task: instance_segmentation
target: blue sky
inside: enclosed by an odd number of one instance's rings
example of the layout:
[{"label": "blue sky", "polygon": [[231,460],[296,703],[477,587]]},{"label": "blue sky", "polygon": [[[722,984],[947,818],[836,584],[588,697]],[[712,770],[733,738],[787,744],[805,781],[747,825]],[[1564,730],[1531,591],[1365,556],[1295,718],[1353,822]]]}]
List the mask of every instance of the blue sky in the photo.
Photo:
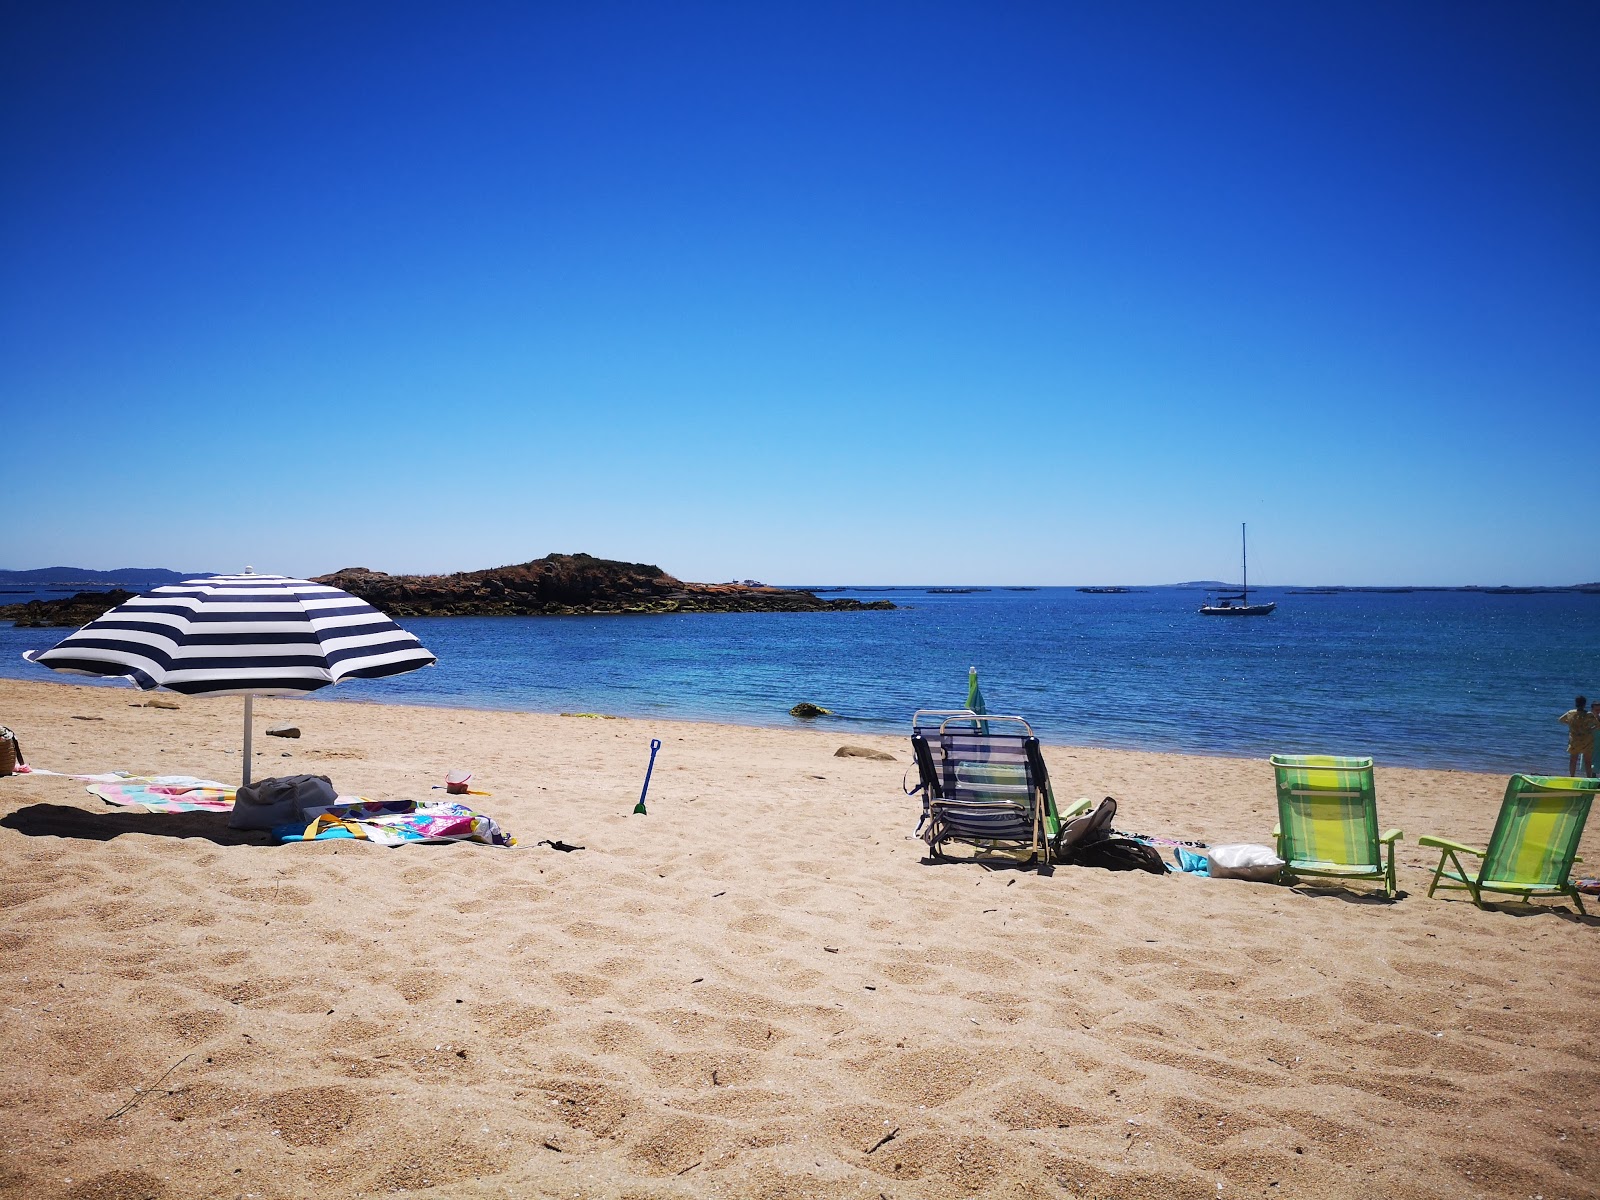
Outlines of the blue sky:
[{"label": "blue sky", "polygon": [[1577,3],[474,3],[48,3],[0,2],[0,394],[5,414],[0,567],[158,565],[311,574],[355,564],[397,572],[475,569],[567,550],[655,562],[682,578],[828,582],[1154,583],[1234,574],[1239,521],[1250,521],[1252,578],[1261,583],[1561,583],[1600,579],[1600,155],[1600,5]]}]

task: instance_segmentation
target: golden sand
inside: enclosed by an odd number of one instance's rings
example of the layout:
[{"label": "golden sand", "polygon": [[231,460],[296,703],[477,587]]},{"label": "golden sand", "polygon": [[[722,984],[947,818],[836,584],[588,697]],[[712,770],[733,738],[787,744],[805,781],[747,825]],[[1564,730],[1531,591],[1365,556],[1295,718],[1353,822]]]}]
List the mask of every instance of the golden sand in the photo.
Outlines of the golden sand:
[{"label": "golden sand", "polygon": [[[519,837],[521,847],[276,845],[226,831],[224,817],[112,809],[64,777],[0,779],[4,1079],[0,1193],[33,1197],[338,1197],[354,1195],[685,1197],[1544,1197],[1600,1196],[1600,923],[1553,902],[1480,911],[1465,899],[1429,900],[1420,833],[1486,839],[1504,788],[1504,777],[1379,767],[1381,819],[1403,828],[1400,902],[1374,902],[1365,884],[1347,890],[1057,868],[1052,874],[925,862],[901,781],[910,749],[904,738],[318,701],[257,701],[260,726],[287,719],[305,731],[297,742],[257,736],[255,774],[327,773],[342,793],[421,799],[454,766],[476,770],[477,803]],[[51,770],[238,777],[240,701],[179,699],[179,710],[136,707],[143,695],[118,689],[0,681],[0,721],[16,729],[31,762]],[[1059,797],[1116,795],[1120,827],[1208,841],[1271,841],[1272,771],[1261,761],[1054,748],[1045,751]],[[662,740],[646,816],[633,816],[652,735]],[[887,749],[898,762],[833,756],[844,741]],[[1600,819],[1584,844],[1600,875]],[[585,846],[559,854],[541,838]]]}]

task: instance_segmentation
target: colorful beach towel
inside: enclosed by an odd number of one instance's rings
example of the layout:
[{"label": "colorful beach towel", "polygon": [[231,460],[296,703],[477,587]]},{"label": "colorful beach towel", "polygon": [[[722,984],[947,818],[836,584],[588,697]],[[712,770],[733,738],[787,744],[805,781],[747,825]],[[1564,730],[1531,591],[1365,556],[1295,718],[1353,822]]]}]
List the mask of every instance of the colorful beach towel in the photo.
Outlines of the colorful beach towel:
[{"label": "colorful beach towel", "polygon": [[16,771],[17,777],[37,775],[68,778],[85,782],[118,782],[124,780],[137,778],[127,771],[118,771],[90,774],[66,772],[58,772],[40,767],[19,765]]},{"label": "colorful beach towel", "polygon": [[100,782],[92,784],[85,790],[109,803],[120,806],[144,805],[149,811],[171,813],[196,811],[229,812],[233,809],[236,790],[218,782],[189,776],[124,777],[115,782]]},{"label": "colorful beach towel", "polygon": [[364,840],[385,846],[462,841],[509,847],[516,843],[492,818],[457,802],[373,801],[359,799],[353,802],[305,810],[310,823],[276,826],[271,833],[283,842],[345,839]]}]

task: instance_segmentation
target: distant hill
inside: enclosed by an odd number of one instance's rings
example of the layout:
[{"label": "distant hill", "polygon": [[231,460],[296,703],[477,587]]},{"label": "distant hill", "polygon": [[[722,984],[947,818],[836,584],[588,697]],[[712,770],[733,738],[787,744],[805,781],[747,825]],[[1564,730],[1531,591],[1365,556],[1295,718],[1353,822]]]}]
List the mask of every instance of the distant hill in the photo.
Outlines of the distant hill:
[{"label": "distant hill", "polygon": [[0,570],[0,585],[80,587],[105,586],[141,591],[205,575],[212,572],[179,572],[161,568],[125,568],[104,570],[84,567],[58,566],[21,571]]}]

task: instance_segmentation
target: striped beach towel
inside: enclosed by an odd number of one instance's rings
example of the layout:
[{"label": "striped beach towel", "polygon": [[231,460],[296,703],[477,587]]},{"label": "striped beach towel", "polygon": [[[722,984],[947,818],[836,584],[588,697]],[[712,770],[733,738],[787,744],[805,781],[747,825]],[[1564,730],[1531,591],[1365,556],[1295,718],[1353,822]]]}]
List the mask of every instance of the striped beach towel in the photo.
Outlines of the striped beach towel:
[{"label": "striped beach towel", "polygon": [[175,813],[197,811],[230,812],[234,804],[236,789],[215,781],[186,776],[127,777],[111,782],[96,782],[85,790],[111,804],[121,806],[142,805],[152,812]]}]

